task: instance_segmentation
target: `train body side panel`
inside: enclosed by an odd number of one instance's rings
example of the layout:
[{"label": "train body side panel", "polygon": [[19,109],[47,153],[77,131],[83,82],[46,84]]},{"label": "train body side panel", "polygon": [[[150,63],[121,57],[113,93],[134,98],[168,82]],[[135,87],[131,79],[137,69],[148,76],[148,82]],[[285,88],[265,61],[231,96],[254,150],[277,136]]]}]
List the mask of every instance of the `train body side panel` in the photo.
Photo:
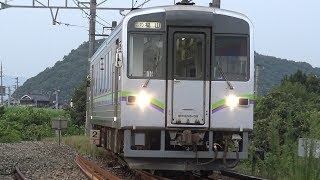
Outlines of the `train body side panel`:
[{"label": "train body side panel", "polygon": [[[253,87],[252,83],[244,82],[231,82],[235,88],[234,90],[230,90],[227,83],[224,81],[219,82],[213,82],[211,89],[211,96],[212,100],[211,105],[211,120],[210,129],[231,131],[248,130],[253,130]],[[226,98],[231,94],[242,98],[246,98],[249,100],[249,104],[246,106],[239,106],[232,108],[228,107],[225,102]]]},{"label": "train body side panel", "polygon": [[[124,78],[123,81],[121,95],[121,127],[124,128],[134,128],[132,129],[138,128],[157,129],[165,127],[165,94],[166,84],[165,80],[151,80],[146,88],[142,88],[142,86],[146,80],[130,79]],[[128,96],[138,96],[142,91],[150,97],[150,104],[143,108],[136,104],[127,104]]]}]

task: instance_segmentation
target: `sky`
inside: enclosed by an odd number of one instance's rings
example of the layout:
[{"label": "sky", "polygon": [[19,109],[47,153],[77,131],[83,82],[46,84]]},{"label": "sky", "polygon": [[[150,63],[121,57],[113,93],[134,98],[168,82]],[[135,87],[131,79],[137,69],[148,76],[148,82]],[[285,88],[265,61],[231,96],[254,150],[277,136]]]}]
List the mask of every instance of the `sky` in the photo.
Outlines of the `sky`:
[{"label": "sky", "polygon": [[[8,8],[0,10],[0,60],[3,64],[5,75],[25,77],[28,78],[33,77],[48,67],[52,67],[56,62],[62,60],[72,49],[76,49],[79,45],[88,40],[88,20],[83,12],[79,10],[59,10],[57,21],[75,26],[57,25],[52,25],[52,21],[51,14],[49,9],[34,9]],[[320,6],[320,0],[310,0],[306,1],[290,0],[221,0],[221,8],[239,12],[247,15],[254,25],[254,48],[258,53],[297,61],[304,61],[309,63],[315,67],[320,67],[320,37],[317,32],[320,32],[320,12],[318,9]],[[96,20],[107,26],[113,20],[119,21],[122,17],[118,11],[98,11],[97,14],[101,19]],[[106,5],[110,7],[131,7],[131,0],[107,0]],[[149,7],[163,5],[172,5],[174,0],[152,0],[143,7]],[[8,4],[31,4],[33,0],[8,0]],[[209,0],[193,0],[197,5],[208,6]],[[102,26],[97,23],[97,29],[98,33],[102,33]],[[51,0],[59,5],[64,3],[64,0]],[[138,0],[136,5],[143,3],[144,0]],[[38,0],[42,2],[48,2],[44,0]],[[1,3],[6,0],[0,0]],[[103,0],[97,0],[98,3]],[[68,1],[72,4],[72,0]],[[83,2],[88,0],[80,0]]]}]

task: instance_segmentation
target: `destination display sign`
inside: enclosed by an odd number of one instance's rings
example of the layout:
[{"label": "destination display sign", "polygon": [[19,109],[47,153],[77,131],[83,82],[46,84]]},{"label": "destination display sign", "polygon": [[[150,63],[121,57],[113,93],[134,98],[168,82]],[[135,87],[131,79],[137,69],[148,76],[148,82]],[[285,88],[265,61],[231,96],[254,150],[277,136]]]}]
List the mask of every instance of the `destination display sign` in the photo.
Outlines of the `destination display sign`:
[{"label": "destination display sign", "polygon": [[135,22],[135,28],[146,29],[161,29],[161,23],[159,22]]}]

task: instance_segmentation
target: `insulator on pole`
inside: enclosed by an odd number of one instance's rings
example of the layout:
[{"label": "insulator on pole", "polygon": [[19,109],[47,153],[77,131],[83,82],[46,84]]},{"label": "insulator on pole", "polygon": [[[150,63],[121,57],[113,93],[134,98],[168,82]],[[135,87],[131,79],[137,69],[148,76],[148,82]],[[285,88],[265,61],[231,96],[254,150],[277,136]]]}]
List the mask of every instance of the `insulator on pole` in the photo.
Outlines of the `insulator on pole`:
[{"label": "insulator on pole", "polygon": [[220,8],[221,2],[221,0],[212,0],[212,3],[209,3],[209,6],[215,8]]}]

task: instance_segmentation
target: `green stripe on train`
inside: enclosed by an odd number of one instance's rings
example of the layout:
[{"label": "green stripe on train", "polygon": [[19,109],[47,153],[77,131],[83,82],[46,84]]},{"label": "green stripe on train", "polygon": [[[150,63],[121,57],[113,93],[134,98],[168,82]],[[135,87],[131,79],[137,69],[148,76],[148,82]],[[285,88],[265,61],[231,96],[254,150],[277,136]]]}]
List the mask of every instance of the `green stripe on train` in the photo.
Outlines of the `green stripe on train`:
[{"label": "green stripe on train", "polygon": [[[95,99],[94,100],[95,103],[103,101],[111,100],[112,99],[112,95],[115,93],[111,94],[110,94],[100,97],[99,97]],[[164,107],[164,103],[154,98],[151,98],[151,103],[163,109]],[[120,97],[126,97],[132,95],[136,95],[139,93],[134,92],[124,91],[120,91]]]},{"label": "green stripe on train", "polygon": [[[224,99],[222,100],[221,100],[211,105],[211,109],[215,109],[225,104],[225,99]],[[243,94],[236,97],[248,98],[249,100],[253,100],[255,99],[254,94]]]}]

